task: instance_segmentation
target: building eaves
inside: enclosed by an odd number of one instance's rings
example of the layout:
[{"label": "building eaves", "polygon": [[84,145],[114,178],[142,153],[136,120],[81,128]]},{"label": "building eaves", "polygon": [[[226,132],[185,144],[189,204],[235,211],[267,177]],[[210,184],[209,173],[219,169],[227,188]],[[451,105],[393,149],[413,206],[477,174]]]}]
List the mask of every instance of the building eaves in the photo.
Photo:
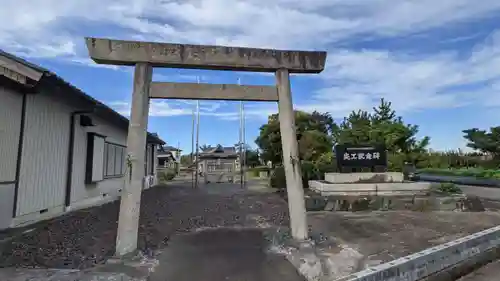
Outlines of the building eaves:
[{"label": "building eaves", "polygon": [[[129,119],[120,114],[108,106],[85,93],[83,91],[66,81],[61,77],[47,69],[27,61],[21,58],[6,52],[0,49],[0,55],[11,59],[19,63],[43,73],[42,82],[45,85],[51,87],[59,87],[64,89],[73,94],[75,98],[80,99],[84,102],[90,104],[95,114],[99,115],[103,117],[123,129],[128,130],[129,123]],[[147,138],[147,142],[162,145],[166,143],[156,135],[148,132]]]}]

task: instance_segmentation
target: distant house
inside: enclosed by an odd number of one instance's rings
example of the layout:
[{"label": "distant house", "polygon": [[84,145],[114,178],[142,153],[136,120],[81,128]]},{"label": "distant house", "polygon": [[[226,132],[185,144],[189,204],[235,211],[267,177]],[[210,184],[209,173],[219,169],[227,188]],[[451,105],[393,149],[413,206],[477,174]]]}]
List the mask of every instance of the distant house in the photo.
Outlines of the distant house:
[{"label": "distant house", "polygon": [[[124,175],[127,168],[126,159],[126,145],[129,120],[102,103],[92,98],[50,71],[0,50],[0,229],[20,226],[63,214],[76,209],[99,204],[119,198],[124,184]],[[147,176],[144,182],[145,189],[156,182],[156,156],[157,146],[165,144],[157,135],[148,134],[144,168]]]},{"label": "distant house", "polygon": [[239,168],[239,155],[234,147],[224,147],[218,144],[217,146],[208,148],[200,153],[198,163],[198,171],[202,173],[205,182],[231,182],[235,181],[235,176]]},{"label": "distant house", "polygon": [[182,150],[171,146],[160,146],[157,153],[158,162],[158,166],[160,167],[169,168],[174,168],[178,169],[180,166],[180,159]]}]

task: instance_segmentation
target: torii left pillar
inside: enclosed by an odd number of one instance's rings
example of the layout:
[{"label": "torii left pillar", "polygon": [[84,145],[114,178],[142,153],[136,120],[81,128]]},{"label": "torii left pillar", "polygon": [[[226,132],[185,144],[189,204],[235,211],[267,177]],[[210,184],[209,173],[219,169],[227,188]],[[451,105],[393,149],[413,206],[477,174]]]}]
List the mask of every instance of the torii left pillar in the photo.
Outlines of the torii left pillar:
[{"label": "torii left pillar", "polygon": [[137,63],[135,67],[132,98],[131,113],[127,141],[127,155],[126,163],[127,167],[125,177],[125,184],[121,199],[116,244],[116,255],[121,256],[135,251],[137,246],[139,217],[140,216],[141,194],[144,185],[145,171],[144,166],[145,164],[144,149],[146,145],[149,105],[149,94],[152,77],[152,65],[145,63]]}]

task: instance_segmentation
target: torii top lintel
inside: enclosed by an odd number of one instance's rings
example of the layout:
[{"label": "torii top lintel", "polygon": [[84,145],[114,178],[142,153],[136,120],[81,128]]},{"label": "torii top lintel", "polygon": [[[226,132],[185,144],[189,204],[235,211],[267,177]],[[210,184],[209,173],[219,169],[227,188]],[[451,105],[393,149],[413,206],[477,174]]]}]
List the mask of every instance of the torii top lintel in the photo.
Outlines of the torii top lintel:
[{"label": "torii top lintel", "polygon": [[319,73],[324,70],[327,53],[320,51],[291,51],[236,47],[193,45],[149,42],[115,40],[98,38],[92,38],[86,37],[86,42],[90,57],[97,63],[101,64],[122,65],[134,65],[139,62],[145,62],[157,67],[196,69],[225,70],[261,72],[273,72],[279,69],[287,69],[291,73]]}]

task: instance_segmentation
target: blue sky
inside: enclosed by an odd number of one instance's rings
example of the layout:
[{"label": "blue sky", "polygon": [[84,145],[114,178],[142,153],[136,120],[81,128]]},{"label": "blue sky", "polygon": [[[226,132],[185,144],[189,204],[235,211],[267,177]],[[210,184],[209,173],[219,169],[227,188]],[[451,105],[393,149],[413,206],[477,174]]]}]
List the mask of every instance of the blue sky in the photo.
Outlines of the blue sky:
[{"label": "blue sky", "polygon": [[[0,26],[0,48],[18,55],[52,70],[74,85],[126,115],[129,111],[133,69],[129,67],[114,67],[94,64],[88,57],[83,36],[179,43],[209,44],[286,49],[327,50],[328,56],[325,71],[318,75],[292,75],[293,100],[297,109],[329,112],[339,120],[353,110],[372,108],[382,96],[390,101],[406,122],[420,125],[420,135],[430,135],[432,149],[442,150],[466,147],[461,130],[474,127],[485,128],[500,125],[500,17],[500,0],[473,0],[309,0],[104,0],[68,1],[52,0],[26,1],[0,0],[0,19],[11,24]],[[189,153],[191,146],[191,113],[195,106],[193,101],[168,101],[154,100],[150,108],[149,130],[157,133],[171,145],[179,145]],[[217,144],[232,145],[238,141],[238,102],[221,102],[201,101],[200,144]],[[153,80],[158,81],[220,83],[237,83],[239,78],[242,84],[272,85],[275,78],[269,74],[171,69],[155,69]],[[246,141],[252,145],[260,127],[277,108],[275,104],[246,102]]]}]

